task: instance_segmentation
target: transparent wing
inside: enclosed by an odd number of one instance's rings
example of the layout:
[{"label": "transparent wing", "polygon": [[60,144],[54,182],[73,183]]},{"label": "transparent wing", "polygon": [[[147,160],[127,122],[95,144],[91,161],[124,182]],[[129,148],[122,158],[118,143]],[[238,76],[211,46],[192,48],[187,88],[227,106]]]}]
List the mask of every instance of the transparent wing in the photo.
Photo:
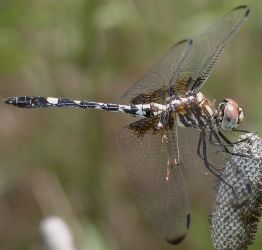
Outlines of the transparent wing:
[{"label": "transparent wing", "polygon": [[155,128],[160,118],[146,118],[133,123],[121,130],[119,144],[120,152],[128,182],[134,195],[142,207],[146,216],[155,229],[169,242],[175,244],[179,243],[185,236],[188,230],[190,222],[190,212],[186,188],[180,166],[173,164],[177,157],[177,150],[176,145],[172,143],[168,143],[169,140],[176,140],[176,131],[163,129],[155,131]]},{"label": "transparent wing", "polygon": [[169,83],[174,77],[176,70],[183,59],[187,50],[191,47],[192,41],[190,40],[183,40],[174,45],[160,60],[157,64],[150,69],[143,77],[132,85],[121,98],[133,104],[143,103],[158,102],[163,103],[169,89]]},{"label": "transparent wing", "polygon": [[195,93],[200,89],[211,73],[219,57],[222,53],[225,47],[239,29],[249,14],[250,10],[248,6],[239,6],[229,12],[223,17],[208,28],[198,37],[192,42],[192,40],[184,40],[174,45],[146,75],[127,90],[123,97],[133,104],[156,102],[164,103],[165,97],[169,94],[179,93],[184,94],[189,91]]},{"label": "transparent wing", "polygon": [[208,28],[197,38],[193,40],[193,46],[187,52],[183,61],[179,66],[178,73],[178,81],[171,84],[177,92],[184,93],[188,91],[195,93],[200,89],[211,73],[219,57],[223,51],[225,47],[229,42],[233,36],[239,29],[249,14],[250,10],[247,6],[239,6],[229,12],[223,17]]}]

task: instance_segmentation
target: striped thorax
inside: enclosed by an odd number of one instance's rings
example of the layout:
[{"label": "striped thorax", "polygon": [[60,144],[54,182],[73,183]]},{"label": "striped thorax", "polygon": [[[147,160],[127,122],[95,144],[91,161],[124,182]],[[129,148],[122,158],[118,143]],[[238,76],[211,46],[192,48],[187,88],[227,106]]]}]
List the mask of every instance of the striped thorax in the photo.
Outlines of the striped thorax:
[{"label": "striped thorax", "polygon": [[195,95],[190,96],[177,99],[174,99],[171,103],[172,110],[176,112],[177,114],[177,121],[179,126],[186,127],[193,127],[198,129],[199,128],[207,127],[208,124],[212,118],[214,113],[213,109],[213,105],[209,100],[208,98],[204,97],[202,93],[200,92]]}]

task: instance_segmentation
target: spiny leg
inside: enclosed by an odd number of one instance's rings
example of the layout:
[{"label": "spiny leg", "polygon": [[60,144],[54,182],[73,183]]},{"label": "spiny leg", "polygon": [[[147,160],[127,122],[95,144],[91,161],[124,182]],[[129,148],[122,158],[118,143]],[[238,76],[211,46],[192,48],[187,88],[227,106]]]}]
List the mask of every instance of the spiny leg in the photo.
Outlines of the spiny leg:
[{"label": "spiny leg", "polygon": [[[236,144],[246,141],[247,139],[240,140],[235,142],[231,142],[219,129],[218,131],[218,135],[228,144],[223,144],[223,149],[224,147],[224,146],[228,146],[233,147],[234,144]],[[214,142],[213,139],[213,135],[217,133],[212,129],[210,130],[213,132],[210,132],[210,136],[209,141],[212,145],[222,145],[220,142]],[[234,130],[232,131],[241,132],[246,132],[248,131],[240,130]],[[216,138],[218,137],[216,136],[215,136]]]},{"label": "spiny leg", "polygon": [[[232,146],[230,141],[227,140],[227,138],[221,136],[222,138],[227,144],[227,145],[223,143],[221,139],[220,139],[220,135],[219,132],[221,131],[216,132],[216,130],[212,127],[210,127],[210,133],[209,131],[210,135],[209,140],[210,144],[218,146],[220,146],[221,150],[221,151],[225,152],[230,153],[230,152],[227,147],[228,146]],[[217,142],[213,141],[213,136],[215,137],[216,141]],[[228,142],[230,143],[228,145]]]},{"label": "spiny leg", "polygon": [[233,131],[241,133],[250,133],[250,131],[237,129],[233,129]]},{"label": "spiny leg", "polygon": [[221,140],[214,141],[213,139],[214,137],[214,133],[216,133],[211,127],[211,130],[209,132],[209,142],[211,145],[220,146],[223,152],[224,148],[224,146],[226,145],[222,144]]},{"label": "spiny leg", "polygon": [[233,143],[228,140],[223,133],[219,130],[218,129],[218,134],[213,130],[211,130],[218,141],[218,142],[222,144],[221,145],[225,153],[229,153],[228,154],[237,156],[242,157],[249,157],[251,156],[247,155],[231,152],[226,146],[227,145],[224,145],[220,139],[220,136],[227,144],[227,142],[231,142],[230,143],[229,146],[233,146],[233,145],[241,142],[246,141],[246,139],[238,141]]},{"label": "spiny leg", "polygon": [[[237,195],[233,186],[228,183],[219,175],[215,175],[218,179],[226,185],[228,186],[232,189],[232,193],[234,197],[234,206],[240,206],[244,203],[243,202],[239,202]],[[202,158],[203,159],[206,166],[207,167],[206,163],[208,163],[212,166],[208,161],[207,158],[206,149],[206,145],[205,132],[206,131],[202,130],[202,134],[203,154],[204,159]],[[210,133],[211,133],[216,137],[218,141],[218,145],[224,146],[227,149],[223,144],[215,130],[211,130]],[[250,184],[246,184],[246,188],[251,194],[251,189]],[[229,151],[229,152],[231,155],[235,155],[239,156],[239,154],[235,154]],[[200,152],[200,149],[199,150]]]},{"label": "spiny leg", "polygon": [[240,140],[235,142],[231,142],[219,129],[218,132],[218,133],[221,138],[229,145],[227,146],[231,146],[231,147],[235,144],[236,144],[246,141],[247,139]]},{"label": "spiny leg", "polygon": [[[220,146],[220,150],[217,150],[217,154],[219,152],[225,152],[230,154],[231,152],[227,149],[228,148],[226,147],[230,145],[226,145],[222,142],[220,138],[215,129],[211,126],[210,125],[209,136],[209,142],[211,145]],[[213,136],[215,137],[216,141],[213,140]]]},{"label": "spiny leg", "polygon": [[[243,157],[250,157],[249,155],[245,155],[236,153],[234,153],[228,150],[226,146],[221,142],[219,135],[223,140],[224,138],[220,135],[223,135],[225,137],[222,133],[222,132],[218,130],[218,134],[213,130],[211,129],[210,133],[212,133],[217,139],[219,143],[218,144],[222,143],[221,145],[223,145],[224,149],[225,149],[224,152],[229,153],[227,154]],[[244,202],[239,200],[235,191],[234,187],[224,181],[222,181],[226,184],[231,188],[232,188],[232,193],[234,197],[235,200],[233,202],[234,207],[238,207],[243,205],[246,201],[246,199]],[[245,185],[246,191],[247,189],[250,194],[252,192],[250,183],[246,183]],[[238,141],[241,142],[246,141],[246,139]],[[236,143],[232,143],[234,144],[238,143],[237,141]]]},{"label": "spiny leg", "polygon": [[[230,187],[232,190],[234,197],[236,197],[236,195],[233,186],[228,183],[216,172],[217,170],[212,164],[208,162],[207,154],[206,137],[205,131],[203,128],[200,133],[200,137],[199,139],[197,153],[199,157],[203,160],[206,168],[213,174],[222,182],[226,185]],[[201,155],[201,144],[202,146],[202,151],[203,155]]]},{"label": "spiny leg", "polygon": [[[234,155],[242,157],[247,157],[247,155],[243,155],[231,152],[227,147],[227,146],[231,146],[231,148],[234,144],[239,143],[239,142],[234,143],[230,142],[220,130],[219,129],[217,133],[211,126],[210,129],[210,136],[209,140],[211,144],[216,145],[221,147],[221,151],[227,153],[231,155]],[[226,145],[221,141],[220,137],[228,144]],[[214,142],[213,140],[213,136],[214,136],[217,142]],[[242,140],[244,141],[246,140]]]},{"label": "spiny leg", "polygon": [[[228,150],[227,146],[232,146],[230,147],[234,146],[230,143],[231,144],[226,143],[228,144],[221,143],[223,142],[221,141],[219,136],[215,130],[211,128],[211,130],[209,132],[209,142],[211,145],[220,146],[220,150],[217,150],[217,154],[219,152],[225,152],[232,155],[230,151]],[[213,137],[217,138],[216,139],[216,141],[213,140]],[[227,141],[227,138],[226,139]]]},{"label": "spiny leg", "polygon": [[203,134],[202,130],[201,130],[199,139],[197,149],[197,153],[199,157],[203,160],[206,167],[206,168],[218,178],[218,173],[214,171],[218,171],[217,170],[212,164],[207,161],[207,155],[205,158],[206,150],[205,153],[202,146],[203,156],[201,153],[201,147],[203,144],[203,139],[205,139],[205,134]]}]

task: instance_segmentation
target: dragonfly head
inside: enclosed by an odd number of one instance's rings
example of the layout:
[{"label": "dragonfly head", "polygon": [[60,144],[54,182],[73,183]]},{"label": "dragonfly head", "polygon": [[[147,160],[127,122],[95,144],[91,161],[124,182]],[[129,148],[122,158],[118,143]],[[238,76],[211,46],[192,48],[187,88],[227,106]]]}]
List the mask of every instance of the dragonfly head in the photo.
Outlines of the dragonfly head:
[{"label": "dragonfly head", "polygon": [[219,105],[217,114],[216,118],[218,123],[222,128],[223,129],[228,130],[232,130],[238,127],[238,125],[242,122],[244,118],[244,114],[242,108],[239,107],[237,103],[233,100],[228,98],[225,98]]}]

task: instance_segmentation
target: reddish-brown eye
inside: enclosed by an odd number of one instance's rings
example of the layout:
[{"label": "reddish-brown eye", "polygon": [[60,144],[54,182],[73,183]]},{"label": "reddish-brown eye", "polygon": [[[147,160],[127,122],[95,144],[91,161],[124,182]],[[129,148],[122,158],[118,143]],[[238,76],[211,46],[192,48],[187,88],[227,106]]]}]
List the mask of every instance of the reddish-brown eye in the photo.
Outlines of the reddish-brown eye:
[{"label": "reddish-brown eye", "polygon": [[237,110],[239,107],[236,101],[233,100],[229,98],[225,98],[226,103],[231,103],[229,104],[233,105]]},{"label": "reddish-brown eye", "polygon": [[226,101],[226,102],[224,107],[222,120],[221,125],[221,127],[226,130],[231,130],[237,127],[240,121],[243,120],[243,113],[242,109],[238,107],[238,104],[233,100],[228,98],[224,100]]}]

